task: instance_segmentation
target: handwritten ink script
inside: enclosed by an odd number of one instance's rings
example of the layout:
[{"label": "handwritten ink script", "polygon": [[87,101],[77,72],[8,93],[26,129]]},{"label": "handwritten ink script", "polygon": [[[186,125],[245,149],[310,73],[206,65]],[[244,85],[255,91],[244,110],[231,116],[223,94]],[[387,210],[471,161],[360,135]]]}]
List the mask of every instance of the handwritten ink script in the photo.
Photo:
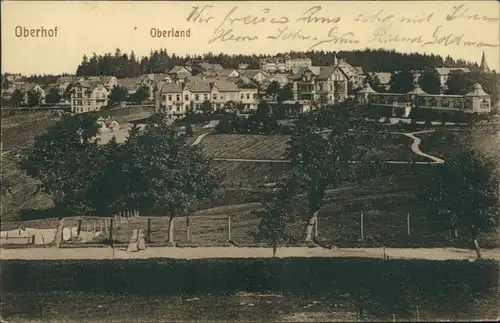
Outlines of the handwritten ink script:
[{"label": "handwritten ink script", "polygon": [[[473,9],[463,5],[450,5],[446,12],[428,12],[424,14],[418,14],[395,12],[384,9],[373,12],[352,14],[343,16],[330,9],[326,9],[320,5],[306,7],[293,15],[264,7],[250,14],[244,7],[235,6],[228,10],[223,11],[218,9],[215,5],[193,5],[186,19],[190,24],[199,25],[205,28],[214,28],[207,39],[209,45],[220,42],[253,42],[261,40],[272,41],[294,41],[302,43],[309,51],[324,45],[341,45],[373,43],[379,45],[385,45],[397,43],[415,44],[424,48],[437,45],[446,46],[498,47],[498,43],[482,39],[480,33],[467,33],[458,31],[452,26],[457,24],[478,23],[486,24],[485,28],[498,28],[499,17],[482,15],[474,13]],[[401,25],[409,28],[399,28]]]}]

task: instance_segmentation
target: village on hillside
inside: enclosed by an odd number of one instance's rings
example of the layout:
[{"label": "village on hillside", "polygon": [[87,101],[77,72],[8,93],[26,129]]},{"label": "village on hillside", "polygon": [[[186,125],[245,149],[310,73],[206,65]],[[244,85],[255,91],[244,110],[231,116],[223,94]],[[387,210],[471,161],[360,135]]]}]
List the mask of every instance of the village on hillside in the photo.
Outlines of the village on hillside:
[{"label": "village on hillside", "polygon": [[161,49],[141,58],[118,51],[84,58],[73,75],[34,75],[2,74],[1,158],[2,162],[0,255],[2,259],[2,305],[0,320],[17,321],[294,321],[468,321],[498,317],[498,285],[500,194],[500,141],[499,74],[489,68],[486,54],[478,55],[478,63],[436,55],[377,50],[330,52],[293,52],[276,55],[196,55],[180,57]]},{"label": "village on hillside", "polygon": [[[58,107],[76,113],[89,112],[120,105],[155,104],[157,109],[167,106],[176,117],[183,117],[190,111],[199,111],[208,105],[214,110],[237,107],[241,111],[255,111],[260,100],[278,104],[287,111],[303,112],[309,110],[313,101],[323,100],[330,104],[338,103],[356,95],[366,98],[370,96],[370,103],[376,105],[399,102],[402,94],[415,94],[427,96],[424,105],[432,109],[442,110],[457,109],[481,114],[490,113],[498,102],[498,90],[496,86],[495,71],[490,71],[484,52],[480,64],[473,70],[465,65],[448,67],[436,66],[423,69],[412,68],[402,71],[365,72],[361,66],[350,64],[346,59],[332,53],[332,64],[314,65],[312,59],[304,56],[294,57],[290,53],[277,57],[260,58],[258,62],[259,68],[250,69],[248,64],[240,63],[235,69],[201,60],[187,60],[181,65],[176,65],[160,73],[146,73],[138,76],[121,78],[111,75],[103,75],[101,71],[90,71],[90,75],[50,77],[27,77],[15,75],[2,75],[2,107],[28,107],[47,106]],[[483,88],[479,93],[487,92],[494,97],[490,108],[484,103],[477,109],[461,100],[472,92],[472,84],[457,86],[457,80],[467,78],[463,75],[472,74]],[[494,77],[477,77],[483,73]],[[464,103],[452,103],[456,98]],[[466,83],[471,80],[461,80]]]}]

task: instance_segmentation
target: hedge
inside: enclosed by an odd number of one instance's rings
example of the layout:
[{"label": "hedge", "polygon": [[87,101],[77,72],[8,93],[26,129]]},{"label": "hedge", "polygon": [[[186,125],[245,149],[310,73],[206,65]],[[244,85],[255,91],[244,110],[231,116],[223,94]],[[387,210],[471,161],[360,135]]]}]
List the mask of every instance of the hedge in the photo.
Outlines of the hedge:
[{"label": "hedge", "polygon": [[405,294],[418,292],[431,297],[441,295],[459,295],[463,290],[468,295],[475,293],[482,293],[498,287],[498,264],[492,261],[473,263],[466,261],[388,260],[347,258],[222,259],[178,260],[164,259],[128,260],[81,260],[41,261],[7,260],[2,262],[1,279],[3,292],[13,292],[32,291],[38,287],[39,291],[48,292],[58,291],[103,292],[134,294],[161,294],[166,295],[216,293],[231,293],[239,291],[263,292],[268,291],[322,295],[344,291],[363,290],[379,297],[389,297],[391,293]]}]

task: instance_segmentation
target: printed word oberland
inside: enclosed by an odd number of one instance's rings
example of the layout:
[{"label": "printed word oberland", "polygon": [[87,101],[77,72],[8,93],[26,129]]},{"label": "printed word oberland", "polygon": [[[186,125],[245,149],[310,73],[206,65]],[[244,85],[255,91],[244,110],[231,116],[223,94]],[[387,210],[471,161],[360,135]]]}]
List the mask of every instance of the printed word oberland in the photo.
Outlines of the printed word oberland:
[{"label": "printed word oberland", "polygon": [[15,36],[19,38],[54,38],[58,37],[58,27],[56,26],[52,28],[46,28],[42,26],[43,27],[37,28],[28,28],[24,26],[16,26],[14,30],[15,30]]},{"label": "printed word oberland", "polygon": [[191,34],[191,28],[183,30],[173,28],[169,29],[151,28],[150,31],[150,36],[154,38],[189,38]]}]

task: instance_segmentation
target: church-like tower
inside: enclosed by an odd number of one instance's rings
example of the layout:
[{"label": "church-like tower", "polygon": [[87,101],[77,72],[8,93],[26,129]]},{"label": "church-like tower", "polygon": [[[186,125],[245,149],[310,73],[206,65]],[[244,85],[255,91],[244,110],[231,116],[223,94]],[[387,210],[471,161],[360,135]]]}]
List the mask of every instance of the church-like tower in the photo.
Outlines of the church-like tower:
[{"label": "church-like tower", "polygon": [[480,70],[485,73],[489,73],[490,71],[490,70],[486,61],[486,59],[484,51],[483,50],[482,57],[480,66]]}]

